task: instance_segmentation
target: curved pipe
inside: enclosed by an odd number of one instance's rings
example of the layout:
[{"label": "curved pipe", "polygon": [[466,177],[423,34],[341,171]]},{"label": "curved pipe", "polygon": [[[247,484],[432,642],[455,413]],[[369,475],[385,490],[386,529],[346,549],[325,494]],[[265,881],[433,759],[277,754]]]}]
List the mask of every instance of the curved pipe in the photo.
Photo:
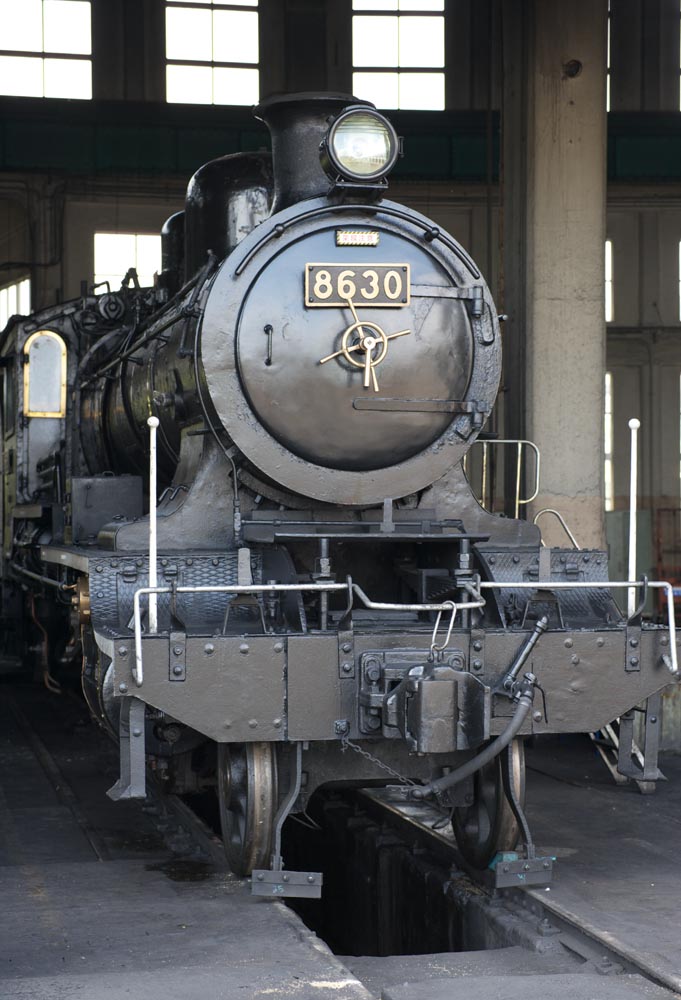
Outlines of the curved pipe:
[{"label": "curved pipe", "polygon": [[528,681],[522,689],[515,712],[509,724],[502,734],[480,753],[452,772],[424,786],[417,786],[411,789],[411,797],[415,799],[422,799],[440,793],[470,777],[500,754],[511,742],[519,732],[533,703],[535,690],[533,681]]}]

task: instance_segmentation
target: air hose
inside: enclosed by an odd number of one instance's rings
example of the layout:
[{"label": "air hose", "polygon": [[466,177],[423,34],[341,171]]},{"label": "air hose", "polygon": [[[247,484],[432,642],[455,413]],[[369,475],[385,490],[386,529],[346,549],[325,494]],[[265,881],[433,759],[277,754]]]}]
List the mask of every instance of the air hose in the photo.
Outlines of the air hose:
[{"label": "air hose", "polygon": [[519,732],[534,701],[536,679],[533,674],[527,672],[516,696],[517,704],[514,714],[505,730],[491,743],[477,755],[455,770],[426,785],[413,787],[410,794],[413,799],[423,799],[443,792],[471,776],[499,755],[511,742]]}]

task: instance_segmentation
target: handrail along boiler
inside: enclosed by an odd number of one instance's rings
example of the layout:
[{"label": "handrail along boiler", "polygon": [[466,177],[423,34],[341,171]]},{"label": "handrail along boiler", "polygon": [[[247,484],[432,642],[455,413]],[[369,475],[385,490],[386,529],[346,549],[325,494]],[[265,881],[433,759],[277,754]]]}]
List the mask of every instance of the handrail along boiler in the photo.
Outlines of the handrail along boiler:
[{"label": "handrail along boiler", "polygon": [[[255,110],[272,132],[272,152],[228,155],[201,167],[189,183],[185,211],[170,218],[163,229],[163,269],[152,289],[140,289],[131,271],[120,290],[92,294],[10,321],[3,335],[3,577],[4,656],[21,655],[42,629],[49,638],[52,657],[41,647],[41,667],[50,683],[53,660],[82,665],[83,688],[94,715],[120,742],[121,770],[113,798],[142,796],[148,763],[179,793],[217,785],[225,846],[231,866],[263,893],[318,893],[317,873],[284,873],[279,837],[284,819],[322,786],[402,785],[410,797],[450,812],[460,851],[478,869],[524,840],[524,855],[503,864],[507,879],[546,879],[551,861],[535,857],[523,810],[523,737],[532,733],[594,731],[656,695],[677,669],[673,614],[665,627],[623,614],[614,599],[604,551],[543,548],[537,525],[486,513],[472,495],[461,464],[492,410],[500,380],[501,344],[495,304],[475,262],[453,237],[416,211],[386,199],[387,177],[401,150],[394,128],[372,105],[344,95],[311,94],[272,98]],[[656,709],[646,712],[645,778],[656,778]],[[623,726],[619,769],[634,776],[631,727]]]}]

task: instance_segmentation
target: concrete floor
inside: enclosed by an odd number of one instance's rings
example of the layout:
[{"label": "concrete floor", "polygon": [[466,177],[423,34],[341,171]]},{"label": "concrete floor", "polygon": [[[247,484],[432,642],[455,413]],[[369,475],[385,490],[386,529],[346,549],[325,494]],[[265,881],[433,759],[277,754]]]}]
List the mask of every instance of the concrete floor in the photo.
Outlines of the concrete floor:
[{"label": "concrete floor", "polygon": [[587,737],[549,740],[528,753],[528,812],[539,852],[557,856],[552,888],[531,893],[557,914],[575,917],[582,927],[594,926],[607,936],[611,946],[624,952],[635,949],[653,973],[668,978],[669,985],[681,993],[681,868],[678,861],[681,842],[681,755],[665,755],[660,766],[668,780],[659,782],[653,795],[642,795],[634,783],[617,787]]},{"label": "concrete floor", "polygon": [[[250,897],[244,882],[196,858],[172,856],[150,816],[138,802],[113,803],[103,795],[114,779],[115,749],[67,703],[55,704],[54,715],[46,714],[46,695],[37,690],[32,718],[49,755],[68,785],[54,772],[50,781],[10,708],[6,690],[0,689],[0,995],[3,1000],[208,1000],[294,996],[296,1000],[367,999],[371,996],[314,935],[282,904]],[[32,707],[25,695],[17,700],[27,716]]]},{"label": "concrete floor", "polygon": [[[593,975],[515,947],[501,951],[340,961],[283,905],[249,897],[244,882],[216,868],[196,852],[179,856],[169,851],[167,826],[139,803],[111,803],[104,794],[115,778],[116,750],[86,719],[76,701],[0,685],[0,996],[5,1000],[222,1000],[288,997],[346,1000],[483,1000],[527,1000],[558,996],[563,1000],[621,1000],[672,995],[638,977]],[[681,880],[675,844],[681,824],[681,758],[667,758],[663,766],[670,779],[654,796],[643,797],[633,788],[616,788],[586,739],[548,742],[530,753],[529,809],[539,848],[558,856],[554,885],[534,893],[559,913],[571,912],[582,925],[592,923],[620,948],[641,950],[652,969],[681,984]],[[38,740],[21,723],[21,714],[30,719]]]}]

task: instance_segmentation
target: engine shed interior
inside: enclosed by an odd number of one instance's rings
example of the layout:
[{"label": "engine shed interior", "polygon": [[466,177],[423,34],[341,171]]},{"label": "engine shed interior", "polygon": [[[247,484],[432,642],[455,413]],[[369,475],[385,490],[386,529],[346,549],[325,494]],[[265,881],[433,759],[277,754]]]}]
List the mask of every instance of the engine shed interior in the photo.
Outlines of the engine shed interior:
[{"label": "engine shed interior", "polygon": [[[581,733],[612,785],[647,795],[635,823],[655,822],[655,784],[676,773],[681,744],[681,695],[675,614],[681,597],[681,2],[665,0],[23,0],[20,12],[0,0],[0,711],[19,746],[26,740],[49,777],[62,751],[49,718],[49,699],[79,699],[117,749],[109,798],[125,808],[172,799],[181,825],[195,808],[203,853],[213,865],[219,837],[230,879],[247,878],[254,896],[293,897],[304,920],[319,896],[361,909],[360,896],[344,896],[343,865],[359,886],[385,835],[393,849],[382,931],[400,853],[398,829],[428,825],[428,864],[453,848],[463,871],[498,899],[529,888],[532,919],[572,922],[559,907],[547,917],[538,894],[564,862],[550,845],[549,812],[526,804],[527,769],[562,782],[561,764],[541,762]],[[648,952],[616,970],[643,973],[660,989],[681,989],[681,969],[657,969]],[[26,685],[42,687],[32,736]],[[381,886],[378,861],[365,883]],[[386,985],[380,997],[412,996]],[[327,870],[326,842],[339,852]]]}]

